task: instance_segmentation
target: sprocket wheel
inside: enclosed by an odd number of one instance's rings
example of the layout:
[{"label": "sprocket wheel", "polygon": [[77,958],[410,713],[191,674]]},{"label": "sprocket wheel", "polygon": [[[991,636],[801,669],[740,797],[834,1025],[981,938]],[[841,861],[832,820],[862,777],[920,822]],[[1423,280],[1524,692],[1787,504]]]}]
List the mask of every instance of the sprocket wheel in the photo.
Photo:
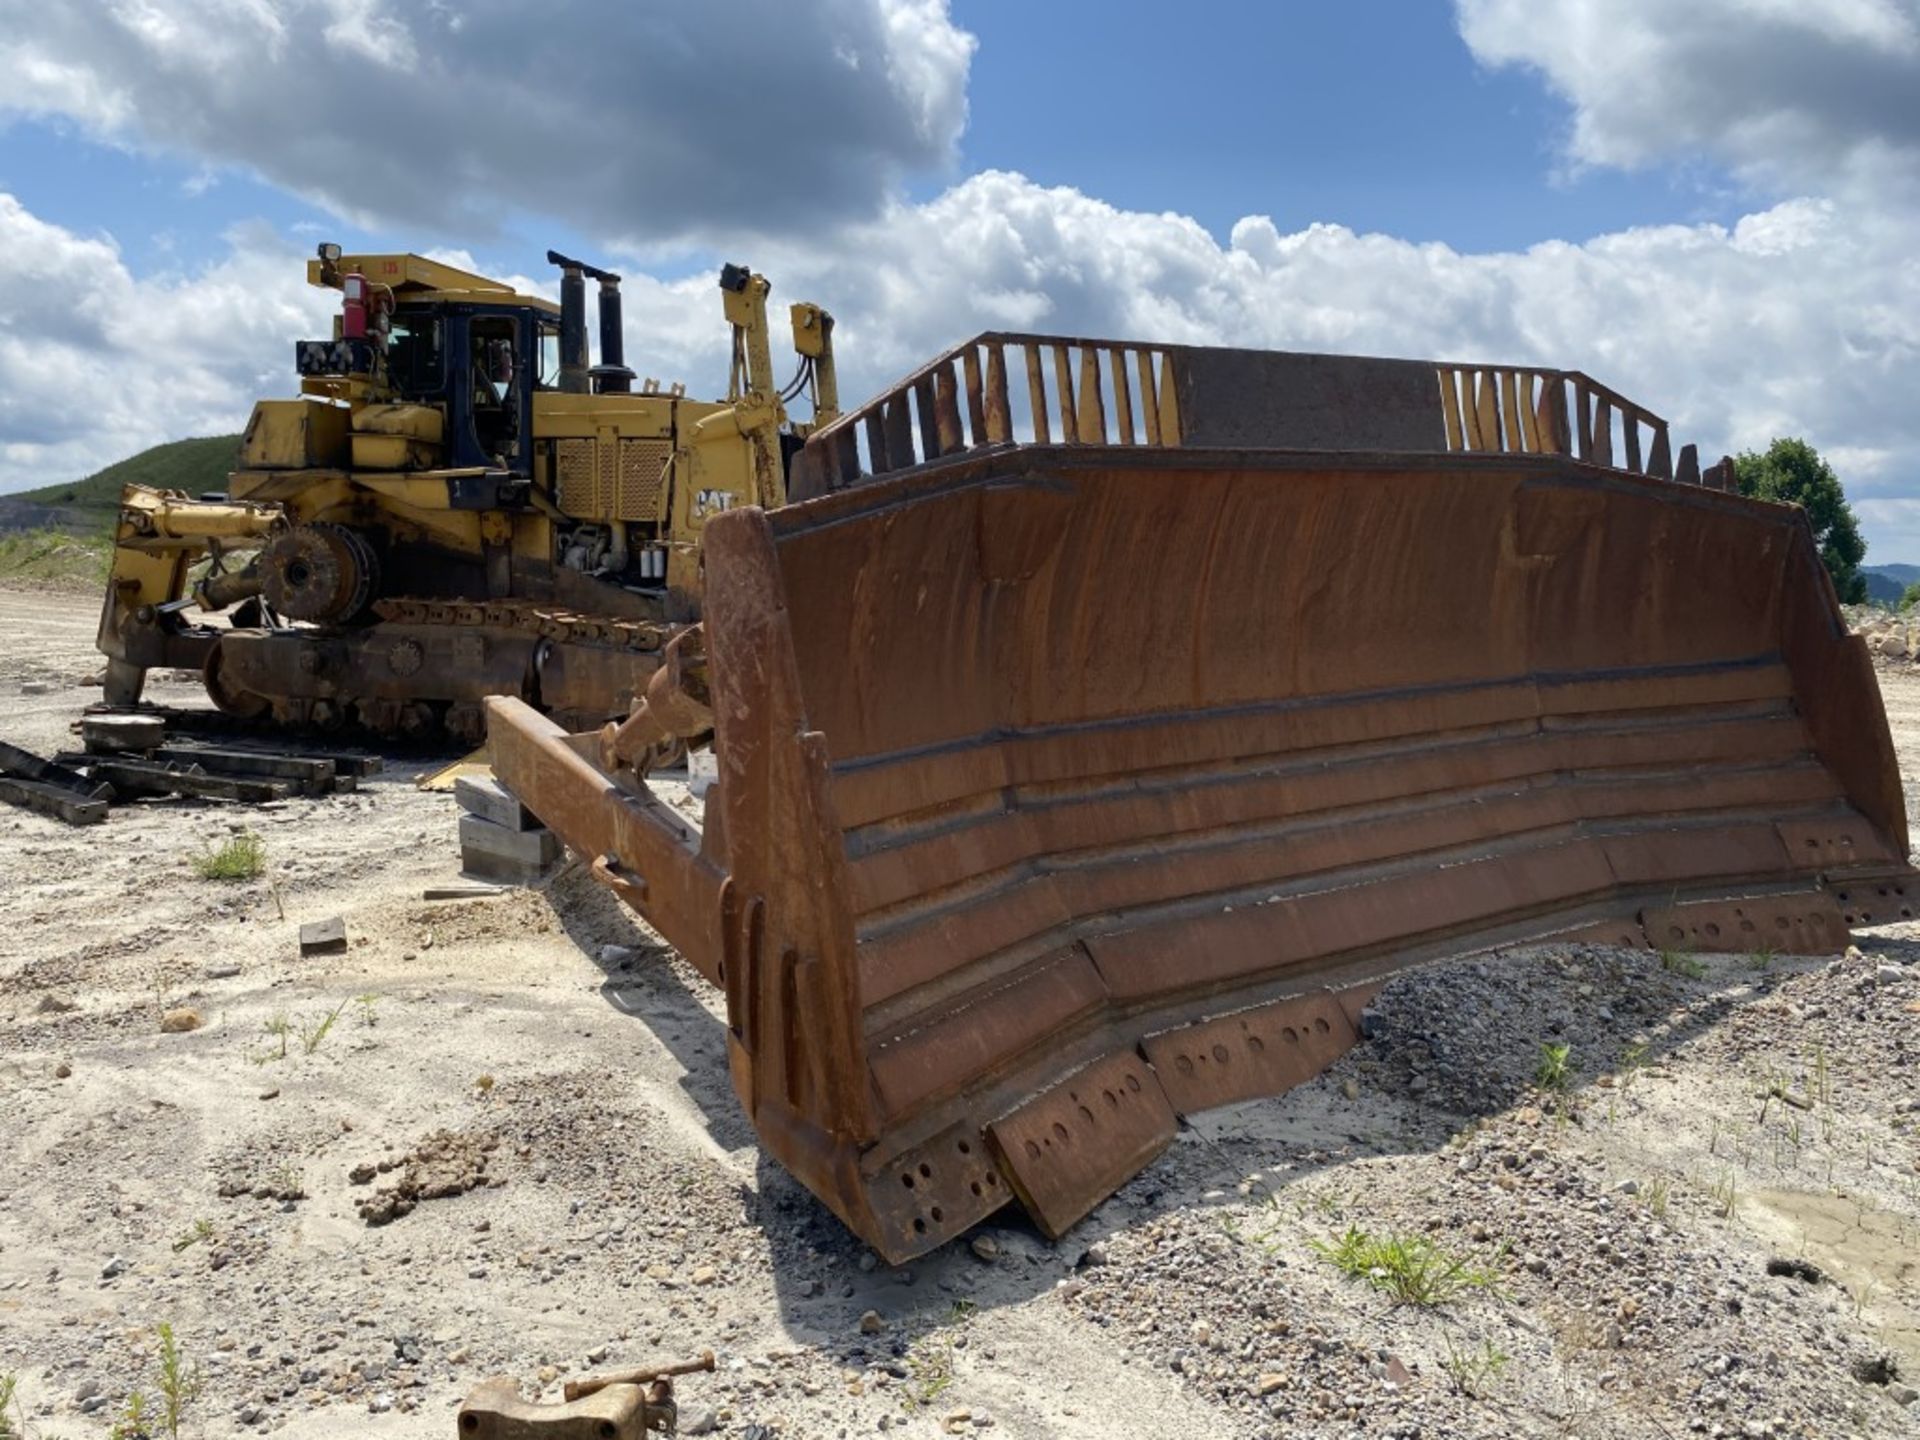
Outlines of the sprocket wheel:
[{"label": "sprocket wheel", "polygon": [[267,604],[287,618],[317,623],[345,623],[361,616],[377,591],[378,563],[371,545],[359,532],[332,523],[314,523],[294,527],[270,541],[261,554],[259,564]]}]

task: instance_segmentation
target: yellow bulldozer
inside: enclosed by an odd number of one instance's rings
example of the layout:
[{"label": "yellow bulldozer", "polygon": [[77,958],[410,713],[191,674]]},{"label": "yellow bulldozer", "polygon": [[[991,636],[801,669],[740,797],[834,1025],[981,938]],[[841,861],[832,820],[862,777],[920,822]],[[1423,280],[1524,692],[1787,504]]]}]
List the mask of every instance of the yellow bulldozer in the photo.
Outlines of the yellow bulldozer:
[{"label": "yellow bulldozer", "polygon": [[[307,278],[342,297],[331,338],[296,342],[301,397],[256,404],[225,497],[193,497],[132,486],[125,492],[99,635],[110,707],[137,704],[149,668],[197,668],[217,706],[235,716],[321,732],[353,724],[378,734],[481,736],[483,698],[515,694],[577,727],[624,715],[670,634],[699,612],[702,530],[710,519],[735,507],[783,505],[788,461],[810,429],[837,414],[831,315],[809,303],[790,310],[797,371],[784,387],[774,375],[765,279],[735,264],[722,269],[719,288],[734,344],[729,394],[712,403],[637,377],[624,363],[620,276],[550,251],[561,272],[559,304],[417,255],[349,255],[323,244]],[[599,364],[589,364],[587,280],[598,282]],[[805,392],[813,406],[809,423],[789,422],[785,406]]]},{"label": "yellow bulldozer", "polygon": [[[726,402],[631,391],[619,348],[617,280],[601,275],[602,365],[586,365],[583,266],[566,260],[559,308],[413,257],[344,257],[324,251],[311,273],[344,297],[338,336],[299,346],[304,398],[259,406],[225,504],[130,494],[101,634],[114,699],[134,698],[142,666],[198,663],[223,708],[309,725],[479,729],[500,779],[723,994],[733,1087],[767,1148],[889,1261],[920,1255],[1016,1200],[1049,1235],[1065,1231],[1169,1144],[1180,1116],[1298,1085],[1356,1042],[1367,999],[1394,972],[1429,959],[1546,939],[1660,950],[1831,953],[1855,927],[1914,915],[1904,794],[1872,665],[1846,626],[1804,512],[1734,494],[1730,460],[1703,467],[1658,414],[1576,371],[993,333],[965,341],[849,413],[837,414],[828,316],[796,306],[794,384],[773,386],[761,279],[730,267],[721,278],[737,363]],[[700,824],[650,790],[663,752],[711,737],[717,774]],[[813,421],[786,423],[781,405],[811,383]],[[194,607],[239,607],[229,627],[188,625]]]}]

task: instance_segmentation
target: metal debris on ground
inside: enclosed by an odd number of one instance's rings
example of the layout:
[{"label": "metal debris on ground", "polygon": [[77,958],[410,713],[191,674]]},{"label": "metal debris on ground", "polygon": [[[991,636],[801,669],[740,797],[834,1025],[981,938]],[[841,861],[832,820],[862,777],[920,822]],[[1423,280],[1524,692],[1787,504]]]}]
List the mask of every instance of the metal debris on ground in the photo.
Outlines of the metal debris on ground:
[{"label": "metal debris on ground", "polygon": [[451,791],[462,776],[492,777],[485,747],[482,746],[450,764],[426,774],[416,781],[416,788],[429,791]]},{"label": "metal debris on ground", "polygon": [[294,782],[299,794],[320,795],[357,789],[358,773],[342,773],[338,762],[332,757],[278,754],[237,749],[162,746],[151,753],[155,762],[211,768],[226,776],[272,779]]},{"label": "metal debris on ground", "polygon": [[178,795],[194,798],[259,803],[285,798],[296,791],[291,782],[238,778],[211,772],[197,763],[163,762],[135,759],[124,755],[111,757],[64,751],[55,758],[61,763],[86,767],[88,774],[111,783],[122,796],[164,797]]},{"label": "metal debris on ground", "polygon": [[111,804],[138,798],[183,797],[243,803],[265,803],[296,795],[319,796],[357,789],[360,779],[384,767],[379,757],[325,753],[290,753],[283,749],[167,743],[167,725],[158,714],[88,714],[77,724],[85,749],[60,751],[49,759],[0,741],[0,801],[39,811],[74,824],[100,823]]},{"label": "metal debris on ground", "polygon": [[562,1403],[535,1403],[521,1399],[514,1379],[499,1376],[482,1383],[469,1395],[457,1415],[457,1433],[464,1440],[641,1440],[650,1433],[674,1434],[679,1420],[672,1378],[715,1370],[715,1354],[710,1349],[691,1361],[625,1369],[567,1382]]},{"label": "metal debris on ground", "polygon": [[28,809],[77,825],[99,823],[105,820],[108,806],[115,793],[110,783],[92,779],[64,765],[44,759],[16,746],[0,741],[0,801]]}]

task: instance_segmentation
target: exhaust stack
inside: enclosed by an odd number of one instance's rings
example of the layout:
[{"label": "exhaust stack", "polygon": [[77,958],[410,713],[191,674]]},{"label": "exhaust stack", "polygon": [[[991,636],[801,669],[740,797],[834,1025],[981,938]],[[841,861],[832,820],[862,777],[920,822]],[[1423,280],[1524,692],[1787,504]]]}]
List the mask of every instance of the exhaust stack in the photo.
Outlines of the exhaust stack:
[{"label": "exhaust stack", "polygon": [[[621,276],[549,250],[548,262],[563,267],[561,389],[571,393],[630,393],[635,373],[624,365],[622,300],[619,288]],[[598,282],[601,365],[590,367],[585,328],[585,279],[590,277]]]},{"label": "exhaust stack", "polygon": [[561,294],[561,324],[560,389],[566,393],[584,394],[590,391],[590,373],[585,311],[585,266],[550,249],[546,255],[549,262],[562,267]]},{"label": "exhaust stack", "polygon": [[602,271],[593,271],[599,283],[598,298],[601,364],[591,370],[595,392],[600,393],[630,393],[635,373],[624,364],[623,317],[619,275]]}]

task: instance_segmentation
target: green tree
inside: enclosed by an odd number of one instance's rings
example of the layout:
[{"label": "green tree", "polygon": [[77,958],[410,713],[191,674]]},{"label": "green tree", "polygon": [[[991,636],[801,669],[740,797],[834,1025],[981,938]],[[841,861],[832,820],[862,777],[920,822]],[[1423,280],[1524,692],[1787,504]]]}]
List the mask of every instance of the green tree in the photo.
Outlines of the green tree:
[{"label": "green tree", "polygon": [[1798,438],[1777,438],[1765,452],[1744,452],[1735,458],[1736,480],[1741,493],[1750,497],[1797,504],[1805,510],[1824,563],[1842,603],[1863,604],[1867,598],[1865,577],[1858,572],[1867,549],[1838,477],[1814,447]]},{"label": "green tree", "polygon": [[1903,592],[1896,606],[1898,612],[1904,614],[1914,609],[1915,605],[1920,605],[1920,581],[1907,586]]}]

